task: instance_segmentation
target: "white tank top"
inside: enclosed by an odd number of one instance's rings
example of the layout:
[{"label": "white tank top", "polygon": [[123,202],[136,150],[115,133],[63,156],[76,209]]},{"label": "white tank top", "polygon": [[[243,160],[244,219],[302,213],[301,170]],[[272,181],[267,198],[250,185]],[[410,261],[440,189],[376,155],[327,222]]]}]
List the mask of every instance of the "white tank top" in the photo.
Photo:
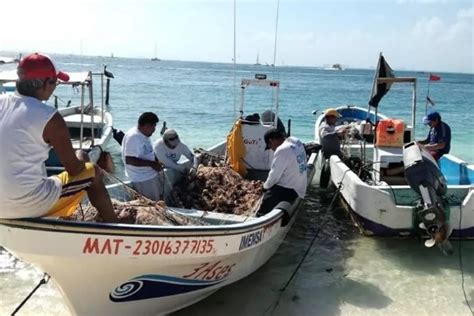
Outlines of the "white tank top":
[{"label": "white tank top", "polygon": [[47,123],[57,111],[55,109],[44,104],[37,99],[16,94],[0,95],[0,218],[18,218],[42,216],[50,209],[59,198],[61,190],[61,183],[56,177],[48,178],[46,173],[45,162],[47,160],[50,147],[43,139],[43,131]]}]

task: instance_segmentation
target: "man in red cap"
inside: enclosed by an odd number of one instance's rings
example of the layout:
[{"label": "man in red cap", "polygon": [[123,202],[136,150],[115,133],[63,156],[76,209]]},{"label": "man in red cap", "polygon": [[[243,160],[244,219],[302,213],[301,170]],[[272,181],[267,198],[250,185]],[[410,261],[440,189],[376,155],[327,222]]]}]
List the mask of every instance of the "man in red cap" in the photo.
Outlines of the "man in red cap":
[{"label": "man in red cap", "polygon": [[[110,222],[117,221],[110,198],[103,184],[101,171],[88,161],[88,157],[82,151],[76,153],[72,146],[68,129],[64,120],[55,108],[48,106],[42,102],[48,100],[55,89],[58,80],[68,81],[69,77],[66,73],[58,71],[51,59],[46,54],[34,53],[22,59],[17,68],[18,78],[16,85],[17,90],[15,94],[7,94],[0,96],[0,147],[2,151],[0,158],[0,218],[21,218],[45,216],[68,216],[74,211],[86,192],[91,202],[97,209],[104,220]],[[51,146],[53,148],[66,171],[56,176],[47,177],[45,165]]]}]

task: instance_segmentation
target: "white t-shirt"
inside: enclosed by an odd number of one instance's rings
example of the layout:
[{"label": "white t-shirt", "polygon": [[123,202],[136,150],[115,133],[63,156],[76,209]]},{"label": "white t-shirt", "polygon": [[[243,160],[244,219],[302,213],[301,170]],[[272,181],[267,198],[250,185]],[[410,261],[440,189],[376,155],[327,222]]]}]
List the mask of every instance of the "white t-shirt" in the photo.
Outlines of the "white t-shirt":
[{"label": "white t-shirt", "polygon": [[303,143],[298,139],[294,137],[288,137],[275,151],[270,172],[263,188],[268,189],[275,185],[278,185],[287,188],[294,189],[301,199],[305,196],[307,185],[307,167],[306,154]]},{"label": "white t-shirt", "polygon": [[181,172],[185,171],[186,167],[187,166],[178,164],[178,162],[183,154],[188,160],[193,161],[193,154],[187,146],[183,143],[179,142],[175,148],[169,148],[165,143],[163,139],[161,138],[154,143],[154,152],[159,161],[164,164],[166,168],[174,169]]},{"label": "white t-shirt", "polygon": [[48,158],[50,147],[43,139],[43,132],[47,123],[57,111],[53,108],[44,104],[36,98],[15,94],[0,95],[0,146],[1,150],[0,159],[0,218],[19,218],[43,216],[47,213],[60,197],[62,185],[57,177],[48,178],[46,173],[45,162]]},{"label": "white t-shirt", "polygon": [[145,160],[154,161],[155,157],[150,138],[140,132],[136,126],[126,132],[122,142],[122,157],[126,174],[132,182],[141,182],[149,180],[158,175],[157,171],[150,167],[146,166],[135,166],[127,164],[125,158],[127,156],[138,158]]}]

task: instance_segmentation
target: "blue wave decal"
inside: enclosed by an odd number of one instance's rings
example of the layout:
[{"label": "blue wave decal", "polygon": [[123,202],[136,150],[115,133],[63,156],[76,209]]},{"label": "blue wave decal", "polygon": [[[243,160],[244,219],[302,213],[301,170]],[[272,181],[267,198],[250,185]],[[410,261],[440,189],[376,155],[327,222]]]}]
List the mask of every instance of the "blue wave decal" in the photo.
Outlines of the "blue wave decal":
[{"label": "blue wave decal", "polygon": [[181,294],[209,287],[223,282],[225,280],[212,281],[185,279],[176,277],[160,275],[143,275],[134,278],[118,286],[109,295],[110,300],[114,302],[123,302],[154,298],[162,297]]}]

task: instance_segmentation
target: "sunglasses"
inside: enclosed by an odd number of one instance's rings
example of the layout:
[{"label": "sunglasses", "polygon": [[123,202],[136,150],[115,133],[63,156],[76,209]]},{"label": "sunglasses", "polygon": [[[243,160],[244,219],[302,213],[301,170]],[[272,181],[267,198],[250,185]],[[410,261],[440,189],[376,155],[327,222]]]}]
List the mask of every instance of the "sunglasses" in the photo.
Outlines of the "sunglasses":
[{"label": "sunglasses", "polygon": [[170,141],[173,141],[178,139],[178,137],[173,137],[175,138],[169,138],[166,140]]}]

